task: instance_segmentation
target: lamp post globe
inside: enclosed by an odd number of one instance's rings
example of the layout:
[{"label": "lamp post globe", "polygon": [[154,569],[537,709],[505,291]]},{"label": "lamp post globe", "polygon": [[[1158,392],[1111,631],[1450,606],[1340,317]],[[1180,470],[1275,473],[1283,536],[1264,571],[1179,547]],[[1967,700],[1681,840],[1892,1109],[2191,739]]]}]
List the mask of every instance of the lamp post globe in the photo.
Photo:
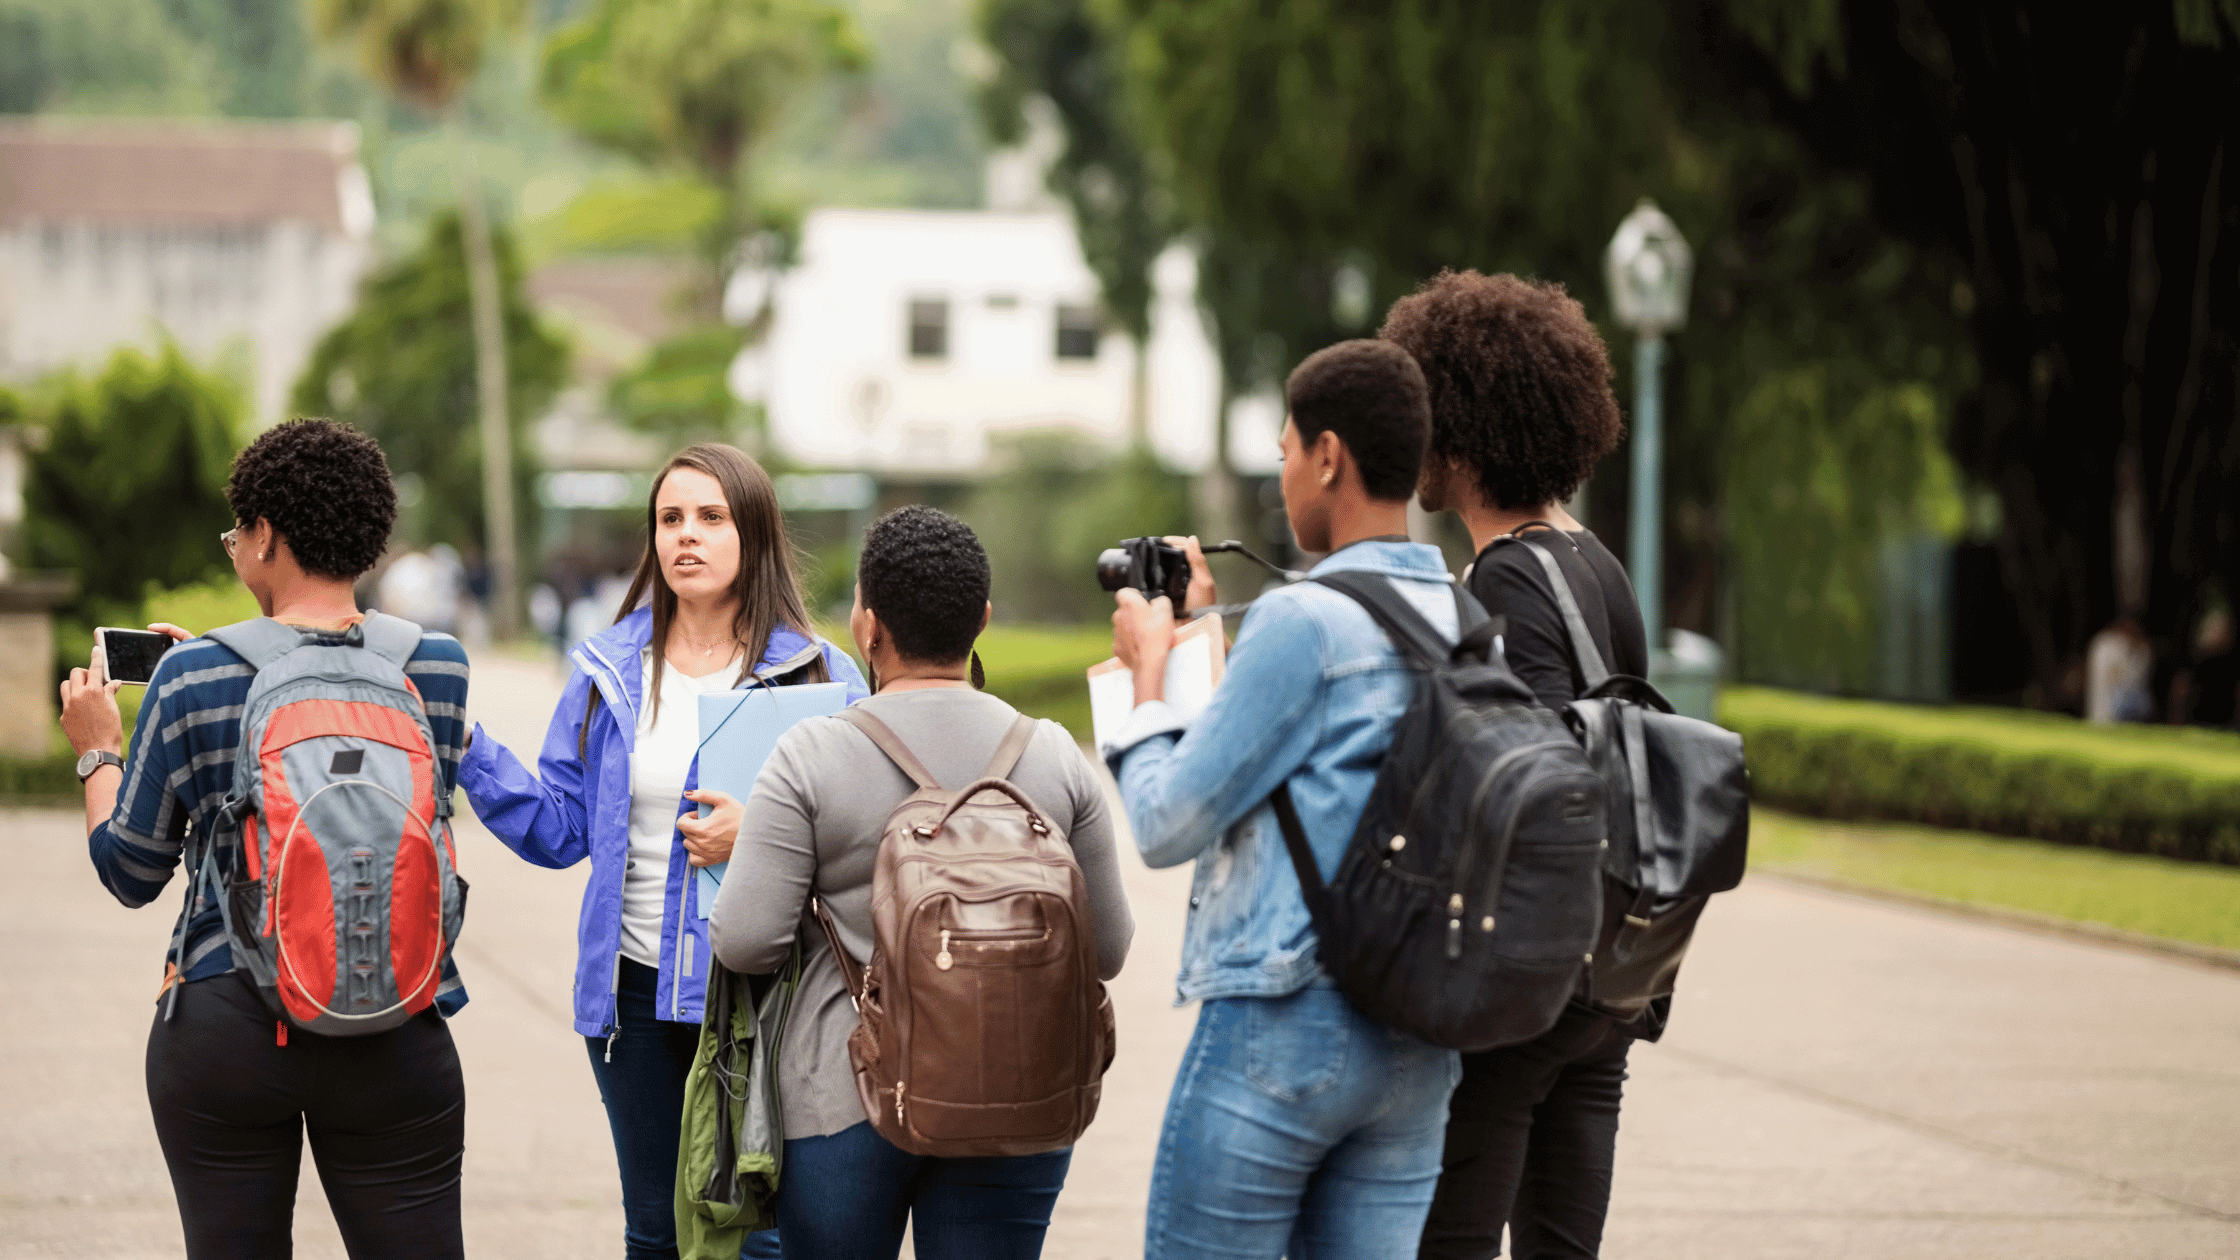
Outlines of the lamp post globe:
[{"label": "lamp post globe", "polygon": [[1665,333],[1684,326],[1693,267],[1692,252],[1674,223],[1646,197],[1623,219],[1604,253],[1605,276],[1617,320],[1636,334],[1636,403],[1632,428],[1632,481],[1628,565],[1648,633],[1653,660],[1662,654],[1663,612],[1661,605],[1661,497],[1662,449],[1660,380]]},{"label": "lamp post globe", "polygon": [[1604,254],[1605,275],[1618,321],[1640,337],[1653,339],[1684,326],[1693,269],[1692,251],[1674,223],[1650,200],[1644,197],[1619,225]]}]

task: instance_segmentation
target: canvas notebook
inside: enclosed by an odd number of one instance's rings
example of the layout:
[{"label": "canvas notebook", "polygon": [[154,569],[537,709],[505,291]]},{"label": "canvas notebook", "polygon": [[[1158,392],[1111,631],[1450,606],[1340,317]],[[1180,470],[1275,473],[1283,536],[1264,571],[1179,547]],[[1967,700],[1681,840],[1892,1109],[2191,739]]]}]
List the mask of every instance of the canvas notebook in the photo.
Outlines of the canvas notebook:
[{"label": "canvas notebook", "polygon": [[[805,718],[839,712],[846,704],[846,684],[836,682],[778,687],[755,687],[699,696],[698,787],[723,792],[743,802],[751,795],[755,780],[784,732]],[[695,880],[698,917],[708,918],[728,863],[699,868]],[[697,810],[702,817],[711,811],[704,803]]]},{"label": "canvas notebook", "polygon": [[[1196,718],[1207,706],[1224,673],[1227,642],[1220,615],[1203,615],[1178,627],[1167,662],[1164,699],[1185,722]],[[1094,740],[1099,749],[1118,733],[1134,709],[1134,673],[1114,657],[1087,670]]]}]

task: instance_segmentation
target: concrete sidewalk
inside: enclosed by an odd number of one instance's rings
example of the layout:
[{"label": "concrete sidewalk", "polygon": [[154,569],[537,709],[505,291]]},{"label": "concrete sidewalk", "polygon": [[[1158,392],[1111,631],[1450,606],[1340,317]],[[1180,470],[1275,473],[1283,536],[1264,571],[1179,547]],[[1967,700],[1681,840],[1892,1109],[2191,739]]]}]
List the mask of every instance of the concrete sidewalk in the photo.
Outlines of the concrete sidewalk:
[{"label": "concrete sidewalk", "polygon": [[[1763,881],[1715,902],[1698,938],[1669,1037],[1635,1050],[1606,1255],[1664,1260],[1775,1258],[2199,1257],[2240,1255],[2240,974]],[[181,1252],[175,1208],[147,1112],[140,1062],[176,889],[137,913],[121,909],[93,879],[74,812],[0,810],[0,940],[12,965],[0,977],[9,1018],[0,1046],[8,1118],[0,1131],[0,1256],[177,1257]],[[462,868],[474,885],[469,931],[458,952],[474,1001],[454,1025],[470,1087],[465,1225],[470,1255],[558,1260],[620,1253],[613,1153],[579,1039],[566,1019],[576,908],[585,872],[531,868],[464,819]],[[1145,1187],[1168,1086],[1195,1014],[1170,1006],[1188,874],[1129,865],[1137,945],[1114,990],[1122,1038],[1100,1119],[1078,1148],[1047,1253],[1056,1260],[1139,1256]],[[538,745],[558,687],[548,670],[495,658],[477,665],[471,709],[492,735],[527,753]],[[300,1256],[343,1255],[307,1159],[297,1218]]]}]

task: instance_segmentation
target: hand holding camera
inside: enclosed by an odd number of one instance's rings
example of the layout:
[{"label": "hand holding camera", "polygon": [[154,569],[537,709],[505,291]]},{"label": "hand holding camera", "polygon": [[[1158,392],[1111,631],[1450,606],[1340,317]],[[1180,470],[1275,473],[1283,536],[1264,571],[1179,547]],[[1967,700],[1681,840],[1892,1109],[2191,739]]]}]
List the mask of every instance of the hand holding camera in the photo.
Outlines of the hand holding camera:
[{"label": "hand holding camera", "polygon": [[1135,590],[1148,599],[1164,595],[1176,608],[1195,609],[1215,602],[1215,586],[1196,537],[1167,536],[1124,539],[1118,547],[1105,550],[1097,561],[1099,584],[1107,591]]},{"label": "hand holding camera", "polygon": [[1230,540],[1203,547],[1195,536],[1125,538],[1119,546],[1101,553],[1096,567],[1101,588],[1115,593],[1131,588],[1149,599],[1163,595],[1182,610],[1197,613],[1218,603],[1216,584],[1204,559],[1208,552],[1229,552],[1243,555],[1283,582],[1293,582],[1305,577],[1301,572],[1285,569],[1260,556],[1240,542]]}]

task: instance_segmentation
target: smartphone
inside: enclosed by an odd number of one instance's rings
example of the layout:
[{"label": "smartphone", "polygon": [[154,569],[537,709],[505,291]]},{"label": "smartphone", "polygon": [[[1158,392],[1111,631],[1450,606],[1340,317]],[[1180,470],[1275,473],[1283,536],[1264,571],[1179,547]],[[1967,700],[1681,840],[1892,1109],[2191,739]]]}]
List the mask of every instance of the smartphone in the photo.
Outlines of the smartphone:
[{"label": "smartphone", "polygon": [[160,659],[174,642],[169,635],[150,631],[103,627],[97,627],[94,633],[109,679],[135,685],[147,685]]}]

